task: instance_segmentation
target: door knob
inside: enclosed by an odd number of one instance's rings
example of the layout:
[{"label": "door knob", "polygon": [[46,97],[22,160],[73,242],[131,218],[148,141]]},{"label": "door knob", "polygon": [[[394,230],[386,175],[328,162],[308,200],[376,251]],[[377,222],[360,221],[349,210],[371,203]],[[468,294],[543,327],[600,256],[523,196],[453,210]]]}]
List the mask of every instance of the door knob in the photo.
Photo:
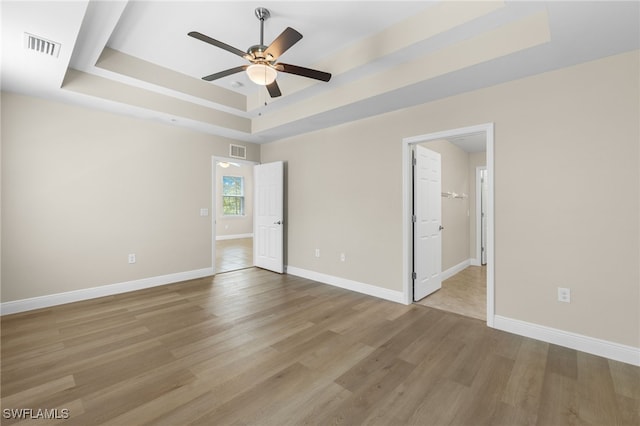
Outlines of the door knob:
[{"label": "door knob", "polygon": [[276,222],[274,222],[274,224],[279,225],[283,224],[282,223],[280,220]]},{"label": "door knob", "polygon": [[441,224],[439,227],[439,231],[442,231],[444,228]]}]

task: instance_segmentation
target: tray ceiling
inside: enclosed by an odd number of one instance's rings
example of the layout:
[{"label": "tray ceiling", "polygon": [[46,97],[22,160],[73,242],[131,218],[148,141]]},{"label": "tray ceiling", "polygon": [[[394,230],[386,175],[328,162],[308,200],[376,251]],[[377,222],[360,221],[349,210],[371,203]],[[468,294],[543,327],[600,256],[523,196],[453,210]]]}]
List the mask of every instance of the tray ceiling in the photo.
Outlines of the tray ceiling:
[{"label": "tray ceiling", "polygon": [[[251,142],[263,143],[543,72],[639,48],[639,2],[491,2],[487,1],[261,2],[272,14],[265,24],[265,45],[269,43],[289,25],[305,37],[282,56],[284,62],[331,72],[331,82],[325,83],[279,72],[278,80],[283,96],[272,100],[264,88],[251,83],[243,72],[210,83],[200,77],[245,63],[240,57],[187,36],[188,31],[198,31],[243,50],[259,42],[259,22],[254,15],[255,2],[122,1],[20,2],[2,1],[2,89],[40,97],[51,98]],[[56,58],[25,48],[25,32],[61,44]]]}]

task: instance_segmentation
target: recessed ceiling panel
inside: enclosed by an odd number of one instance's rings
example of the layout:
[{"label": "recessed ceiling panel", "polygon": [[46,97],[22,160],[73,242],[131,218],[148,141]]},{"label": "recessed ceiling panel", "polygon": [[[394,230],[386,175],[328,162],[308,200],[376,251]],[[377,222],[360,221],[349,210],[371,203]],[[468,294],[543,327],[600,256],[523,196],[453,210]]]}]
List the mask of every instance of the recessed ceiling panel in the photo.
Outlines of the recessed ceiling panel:
[{"label": "recessed ceiling panel", "polygon": [[[434,2],[415,1],[403,2],[341,2],[233,2],[203,1],[192,2],[147,1],[131,1],[127,6],[108,43],[109,47],[135,57],[197,78],[244,64],[242,58],[187,36],[189,31],[197,31],[244,51],[260,42],[260,23],[253,12],[258,5],[270,10],[271,16],[264,22],[264,41],[267,46],[287,27],[291,27],[303,34],[303,39],[282,56],[283,62],[306,66],[310,66],[320,59],[329,58],[333,52],[407,18],[428,7],[433,6]],[[218,80],[214,83],[245,93],[258,89],[242,73]],[[244,86],[235,88],[231,85],[237,80]],[[298,78],[286,75],[281,78]]]}]

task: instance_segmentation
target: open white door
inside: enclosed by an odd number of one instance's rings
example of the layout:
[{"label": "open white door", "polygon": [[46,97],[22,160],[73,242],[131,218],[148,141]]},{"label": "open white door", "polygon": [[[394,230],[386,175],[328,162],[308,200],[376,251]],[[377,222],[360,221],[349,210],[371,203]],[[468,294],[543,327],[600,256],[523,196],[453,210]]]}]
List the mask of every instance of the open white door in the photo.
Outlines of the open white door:
[{"label": "open white door", "polygon": [[254,207],[254,262],[255,266],[283,274],[284,265],[283,254],[283,201],[284,185],[283,162],[275,162],[254,166],[254,178],[255,182],[254,189],[255,202]]},{"label": "open white door", "polygon": [[414,282],[414,302],[419,300],[441,288],[441,260],[442,256],[441,219],[441,155],[418,145],[415,149],[414,184]]}]

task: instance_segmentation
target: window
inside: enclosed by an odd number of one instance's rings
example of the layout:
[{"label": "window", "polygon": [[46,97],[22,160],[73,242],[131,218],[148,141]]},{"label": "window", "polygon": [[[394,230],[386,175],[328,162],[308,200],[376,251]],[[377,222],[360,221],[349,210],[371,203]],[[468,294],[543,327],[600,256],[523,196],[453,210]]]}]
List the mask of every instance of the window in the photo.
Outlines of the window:
[{"label": "window", "polygon": [[222,179],[223,186],[222,190],[223,200],[222,204],[223,206],[223,216],[244,216],[244,177],[227,176],[223,176]]}]

